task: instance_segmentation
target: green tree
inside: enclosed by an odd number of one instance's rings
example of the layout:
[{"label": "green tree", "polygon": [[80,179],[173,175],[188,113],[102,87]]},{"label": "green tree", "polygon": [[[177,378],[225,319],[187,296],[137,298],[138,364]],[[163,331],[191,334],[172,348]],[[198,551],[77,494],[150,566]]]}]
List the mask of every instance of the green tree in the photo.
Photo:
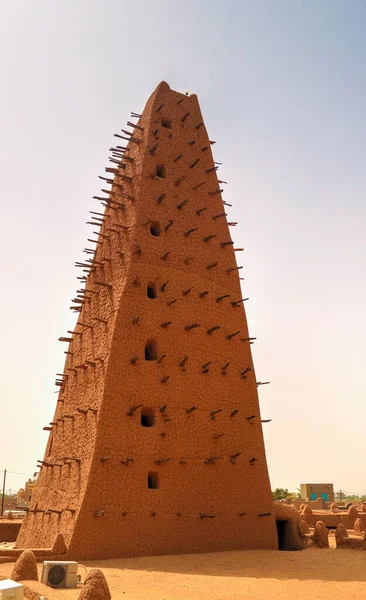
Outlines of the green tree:
[{"label": "green tree", "polygon": [[282,500],[287,498],[291,496],[291,494],[288,490],[288,489],[281,488],[277,488],[272,492],[273,496],[273,499],[277,501],[278,500]]}]

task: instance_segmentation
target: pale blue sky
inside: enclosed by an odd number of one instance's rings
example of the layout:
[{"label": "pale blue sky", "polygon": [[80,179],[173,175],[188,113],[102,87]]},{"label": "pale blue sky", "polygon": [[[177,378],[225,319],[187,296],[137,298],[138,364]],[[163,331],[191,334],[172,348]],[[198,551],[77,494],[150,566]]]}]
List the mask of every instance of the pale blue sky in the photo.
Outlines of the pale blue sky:
[{"label": "pale blue sky", "polygon": [[[132,110],[139,112],[153,89],[163,79],[180,92],[187,88],[198,95],[210,137],[216,141],[215,159],[224,163],[219,175],[229,182],[224,199],[233,204],[229,218],[240,222],[232,232],[237,246],[245,246],[243,293],[251,298],[247,305],[250,334],[258,338],[253,350],[258,380],[271,380],[271,385],[259,389],[262,417],[274,420],[264,426],[271,485],[295,489],[303,481],[328,481],[348,491],[365,492],[364,467],[366,409],[364,364],[366,331],[365,235],[366,143],[365,95],[366,51],[366,2],[354,0],[178,0],[174,1],[74,0],[14,0],[2,3],[0,25],[1,94],[0,99],[1,254],[3,258],[1,284],[0,468],[30,474],[43,454],[47,435],[41,428],[51,420],[55,406],[54,375],[63,370],[64,348],[56,339],[72,327],[75,319],[68,308],[77,287],[75,261],[81,258],[88,233],[86,223],[89,209],[97,206],[91,198],[100,188],[97,176],[103,172],[114,133],[124,125]],[[18,488],[25,477],[11,474],[7,487]]]}]

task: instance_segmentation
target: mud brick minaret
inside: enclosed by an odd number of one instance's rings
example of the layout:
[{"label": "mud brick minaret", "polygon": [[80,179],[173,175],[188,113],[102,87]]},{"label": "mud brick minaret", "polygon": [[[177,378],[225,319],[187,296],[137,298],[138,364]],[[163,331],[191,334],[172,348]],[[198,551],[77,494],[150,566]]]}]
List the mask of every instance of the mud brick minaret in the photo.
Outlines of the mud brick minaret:
[{"label": "mud brick minaret", "polygon": [[57,382],[60,388],[55,415],[48,427],[49,439],[31,504],[18,538],[18,547],[51,547],[58,532],[64,535],[70,557],[77,559],[248,549],[277,548],[277,535],[265,455],[255,374],[237,264],[217,171],[197,97],[174,92],[164,81],[154,91],[141,115],[132,113],[133,122],[116,136],[110,164],[106,171],[100,196],[101,208],[90,212],[91,233],[84,263],[78,263],[82,288],[73,302],[79,317],[74,329],[60,340],[66,342],[66,365]]}]

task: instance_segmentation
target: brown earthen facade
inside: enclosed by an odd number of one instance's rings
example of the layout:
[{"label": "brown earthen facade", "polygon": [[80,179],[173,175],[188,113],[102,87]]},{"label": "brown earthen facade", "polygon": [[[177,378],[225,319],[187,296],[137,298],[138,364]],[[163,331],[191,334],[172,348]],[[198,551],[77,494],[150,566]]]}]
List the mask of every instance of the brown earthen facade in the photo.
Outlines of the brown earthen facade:
[{"label": "brown earthen facade", "polygon": [[307,501],[314,501],[318,498],[322,498],[326,502],[334,502],[334,491],[333,484],[327,483],[306,483],[304,484],[300,484],[300,488],[301,498]]},{"label": "brown earthen facade", "polygon": [[21,508],[24,507],[28,507],[29,503],[31,499],[34,488],[36,484],[35,480],[28,479],[28,480],[25,484],[25,488],[20,488],[18,492],[17,493],[17,498],[16,503],[17,507]]},{"label": "brown earthen facade", "polygon": [[74,331],[66,336],[66,362],[55,413],[41,470],[18,540],[18,548],[51,547],[57,533],[63,533],[69,552],[75,559],[214,551],[248,548],[277,548],[276,526],[266,462],[256,380],[236,258],[211,147],[196,95],[186,96],[174,91],[163,81],[155,90],[134,127],[115,138],[114,156],[100,195],[105,209],[91,213],[91,246],[97,249],[85,262],[85,289],[76,297],[79,316]]}]

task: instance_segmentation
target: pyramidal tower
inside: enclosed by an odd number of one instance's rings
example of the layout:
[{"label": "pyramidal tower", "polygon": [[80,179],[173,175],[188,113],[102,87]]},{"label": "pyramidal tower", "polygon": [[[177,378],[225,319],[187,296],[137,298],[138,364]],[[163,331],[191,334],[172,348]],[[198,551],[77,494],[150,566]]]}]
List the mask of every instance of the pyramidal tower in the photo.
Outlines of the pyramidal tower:
[{"label": "pyramidal tower", "polygon": [[79,314],[75,329],[59,340],[66,343],[66,366],[56,382],[60,389],[54,419],[47,427],[49,438],[32,501],[17,541],[18,548],[51,548],[57,533],[63,534],[70,558],[80,559],[216,551],[238,549],[277,548],[277,534],[265,454],[255,374],[236,257],[225,210],[220,182],[197,98],[178,93],[162,81],[150,97],[142,114],[132,113],[133,122],[116,137],[100,198],[102,209],[90,212],[91,232],[84,264],[79,262],[81,286],[72,308]]}]

